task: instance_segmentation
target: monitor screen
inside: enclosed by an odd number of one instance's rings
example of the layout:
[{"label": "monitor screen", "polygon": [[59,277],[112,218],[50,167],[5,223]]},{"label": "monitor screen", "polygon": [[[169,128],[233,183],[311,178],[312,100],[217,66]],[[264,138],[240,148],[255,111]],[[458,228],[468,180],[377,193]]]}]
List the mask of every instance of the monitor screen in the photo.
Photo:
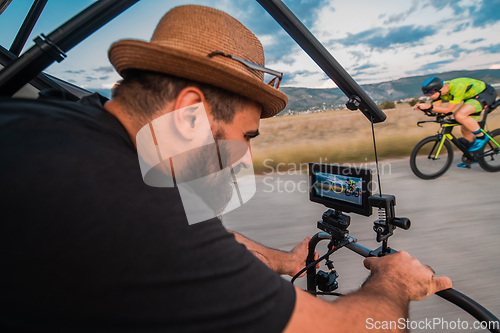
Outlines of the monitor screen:
[{"label": "monitor screen", "polygon": [[370,216],[372,211],[367,198],[371,195],[371,169],[365,169],[328,164],[309,163],[310,200],[314,202],[321,203],[328,207],[344,212],[351,212],[367,216]]}]

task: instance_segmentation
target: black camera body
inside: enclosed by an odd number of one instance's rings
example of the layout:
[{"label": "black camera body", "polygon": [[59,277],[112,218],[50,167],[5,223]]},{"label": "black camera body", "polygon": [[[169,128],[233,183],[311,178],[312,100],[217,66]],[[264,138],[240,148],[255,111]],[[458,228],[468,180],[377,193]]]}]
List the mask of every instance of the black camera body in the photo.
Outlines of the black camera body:
[{"label": "black camera body", "polygon": [[372,208],[369,198],[372,194],[372,174],[370,169],[356,168],[331,164],[309,163],[309,178],[310,200],[324,205],[337,211],[346,212],[350,212],[366,216],[372,215]]},{"label": "black camera body", "polygon": [[378,193],[372,194],[373,187],[371,170],[330,164],[309,163],[309,176],[310,200],[324,205],[329,208],[322,216],[322,220],[317,223],[318,228],[331,235],[331,246],[336,246],[348,237],[348,228],[350,224],[350,217],[342,212],[371,216],[374,207],[378,208],[379,214],[373,228],[377,235],[377,241],[384,244],[375,255],[384,255],[392,252],[387,245],[387,241],[397,227],[407,230],[411,224],[408,218],[396,218],[395,211],[396,200],[395,196]]}]

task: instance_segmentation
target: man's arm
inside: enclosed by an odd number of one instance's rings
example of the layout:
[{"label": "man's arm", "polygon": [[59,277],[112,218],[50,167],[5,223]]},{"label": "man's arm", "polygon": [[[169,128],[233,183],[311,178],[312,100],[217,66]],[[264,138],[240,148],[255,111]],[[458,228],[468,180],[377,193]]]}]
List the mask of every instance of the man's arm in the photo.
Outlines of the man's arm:
[{"label": "man's arm", "polygon": [[[251,240],[236,232],[230,230],[226,230],[231,233],[234,234],[236,241],[242,244],[259,259],[278,274],[294,276],[296,274],[303,268],[304,268],[308,252],[308,246],[310,237],[305,238],[302,242],[297,245],[289,252],[279,250],[266,247]],[[316,252],[316,258],[318,258],[318,254]]]},{"label": "man's arm", "polygon": [[409,301],[420,300],[438,291],[451,288],[452,282],[448,277],[434,277],[434,273],[430,267],[421,265],[419,261],[411,257],[408,253],[402,251],[395,254],[380,258],[367,258],[364,262],[366,268],[371,270],[371,276],[358,291],[343,297],[332,303],[320,300],[296,287],[296,301],[294,311],[284,333],[305,332],[351,332],[370,331],[376,328],[380,328],[383,323],[392,324],[387,331],[394,332],[405,332]]},{"label": "man's arm", "polygon": [[428,109],[432,106],[432,111],[445,114],[454,111],[460,103],[459,104],[449,103],[445,106],[440,106],[442,105],[442,101],[440,100],[431,104],[427,103],[420,103],[415,105],[414,108],[417,109],[421,109],[423,110]]}]

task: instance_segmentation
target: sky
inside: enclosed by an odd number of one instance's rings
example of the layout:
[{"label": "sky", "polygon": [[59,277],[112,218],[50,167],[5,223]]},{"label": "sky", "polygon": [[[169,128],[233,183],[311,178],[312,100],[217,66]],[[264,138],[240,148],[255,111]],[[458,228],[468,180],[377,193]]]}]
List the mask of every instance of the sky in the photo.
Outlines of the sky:
[{"label": "sky", "polygon": [[[361,84],[382,82],[408,76],[419,75],[456,70],[471,70],[491,68],[500,68],[500,0],[353,0],[284,0],[285,4],[291,9],[356,81]],[[309,57],[255,0],[141,0],[68,52],[68,58],[47,68],[46,72],[88,89],[97,88],[108,88],[120,78],[111,66],[107,58],[107,50],[114,41],[127,38],[149,40],[157,23],[170,8],[185,4],[199,4],[209,6],[225,11],[239,20],[258,36],[264,47],[267,67],[284,72],[283,86],[322,88],[330,88],[336,86]],[[32,40],[41,33],[47,34],[74,15],[94,2],[90,0],[49,0],[28,41],[24,51],[33,45]],[[0,17],[0,44],[8,50],[31,5],[32,0],[14,0]]]}]

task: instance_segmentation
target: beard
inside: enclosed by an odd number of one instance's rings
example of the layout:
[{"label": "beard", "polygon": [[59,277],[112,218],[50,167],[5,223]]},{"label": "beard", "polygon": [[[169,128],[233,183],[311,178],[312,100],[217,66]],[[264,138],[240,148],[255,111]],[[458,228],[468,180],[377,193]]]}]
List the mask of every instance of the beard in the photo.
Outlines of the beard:
[{"label": "beard", "polygon": [[[185,166],[178,174],[177,169],[175,177],[177,182],[182,181],[197,180],[195,188],[190,186],[193,191],[214,213],[214,217],[221,215],[233,196],[234,187],[234,183],[231,172],[227,169],[220,171],[226,166],[230,166],[229,153],[224,145],[217,145],[218,141],[226,139],[223,130],[217,130],[214,136],[215,143],[208,143],[204,146],[190,151],[186,160]],[[240,166],[236,166],[234,172],[239,170]],[[214,156],[214,150],[218,152],[218,156]]]}]

